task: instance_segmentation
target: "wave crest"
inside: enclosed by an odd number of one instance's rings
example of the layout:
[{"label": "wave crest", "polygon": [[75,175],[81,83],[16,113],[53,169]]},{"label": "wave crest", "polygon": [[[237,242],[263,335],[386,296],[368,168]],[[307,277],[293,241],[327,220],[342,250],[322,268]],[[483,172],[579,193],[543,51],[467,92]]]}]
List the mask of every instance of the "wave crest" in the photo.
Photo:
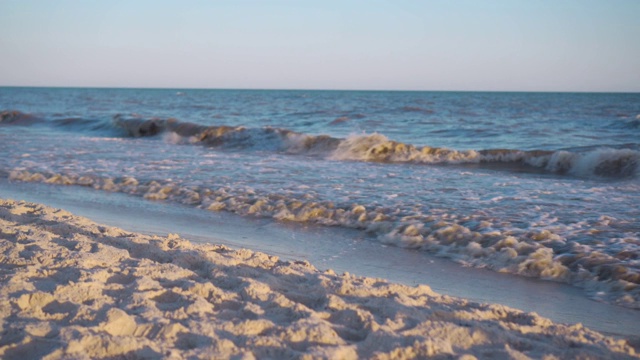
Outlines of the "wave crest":
[{"label": "wave crest", "polygon": [[[274,127],[252,128],[241,126],[206,126],[174,119],[144,118],[137,115],[130,116],[116,115],[111,121],[71,118],[51,121],[57,126],[113,132],[132,137],[147,137],[163,134],[171,143],[186,144],[199,144],[212,147],[240,150],[245,149],[282,152],[288,154],[320,156],[337,161],[361,161],[365,162],[468,166],[511,171],[539,172],[582,177],[602,177],[617,178],[638,177],[640,173],[640,149],[638,144],[628,144],[618,148],[607,147],[595,148],[578,148],[554,151],[543,150],[494,149],[472,150],[458,150],[441,147],[417,146],[392,140],[380,133],[352,135],[345,138],[338,138],[327,135],[311,135]],[[13,124],[28,125],[43,121],[37,117],[17,111],[0,112],[0,124]]]},{"label": "wave crest", "polygon": [[40,118],[31,114],[25,113],[19,111],[13,110],[8,110],[0,112],[0,125],[19,125],[26,126],[31,125],[35,123],[43,122],[44,121]]},{"label": "wave crest", "polygon": [[549,158],[545,167],[546,170],[556,173],[567,173],[576,176],[589,176],[594,175],[608,177],[626,177],[638,175],[638,167],[640,160],[640,152],[629,149],[621,149],[603,148],[583,153],[577,153],[566,151],[558,151],[553,153]]},{"label": "wave crest", "polygon": [[166,132],[171,134],[174,142],[198,144],[215,147],[250,149],[285,152],[291,154],[316,155],[325,156],[329,159],[339,161],[357,161],[387,163],[427,164],[448,165],[470,165],[495,169],[542,172],[581,177],[611,177],[616,178],[637,177],[640,171],[640,151],[629,148],[616,149],[607,147],[595,149],[579,149],[554,151],[542,150],[487,149],[481,150],[458,150],[439,147],[422,146],[422,147],[391,140],[384,135],[378,133],[353,135],[343,139],[333,137],[326,135],[310,135],[286,129],[269,127],[259,128],[249,128],[242,126],[205,126],[173,119],[143,118],[126,118],[117,114],[112,122],[118,127],[124,130],[128,136],[140,137],[153,136]]},{"label": "wave crest", "polygon": [[465,151],[460,151],[426,146],[421,148],[403,143],[389,140],[385,135],[377,134],[351,136],[341,141],[339,145],[332,155],[332,158],[336,160],[350,160],[399,163],[407,162],[412,163],[441,164],[445,163],[449,164],[472,163],[476,163],[480,161],[480,157],[478,152],[473,150]]}]

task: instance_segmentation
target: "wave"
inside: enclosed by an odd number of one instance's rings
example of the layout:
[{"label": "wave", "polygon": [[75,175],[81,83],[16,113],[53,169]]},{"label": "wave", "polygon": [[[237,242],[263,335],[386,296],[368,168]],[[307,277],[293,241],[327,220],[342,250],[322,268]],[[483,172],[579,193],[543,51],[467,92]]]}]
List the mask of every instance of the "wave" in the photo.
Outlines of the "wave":
[{"label": "wave", "polygon": [[36,123],[40,123],[44,122],[44,120],[34,115],[25,113],[18,111],[10,110],[0,112],[0,125],[18,125],[27,126],[32,125]]},{"label": "wave", "polygon": [[269,127],[259,128],[249,128],[242,126],[205,126],[187,122],[183,122],[173,119],[150,119],[126,118],[118,114],[114,119],[114,124],[125,130],[128,135],[135,137],[153,136],[164,133],[167,139],[177,143],[183,143],[200,144],[213,147],[240,148],[249,148],[263,150],[271,150],[297,154],[328,154],[335,149],[342,140],[326,135],[317,136],[300,133],[286,129]]},{"label": "wave", "polygon": [[634,131],[640,130],[640,114],[634,115],[636,116],[626,113],[621,114],[615,114],[616,119],[601,123],[604,129],[629,130],[633,132]]},{"label": "wave", "polygon": [[36,115],[13,110],[9,110],[0,112],[0,126],[5,125],[32,126],[52,126],[68,130],[82,132],[86,131],[93,132],[97,132],[111,136],[129,136],[120,126],[114,126],[113,122],[110,118],[106,119],[90,119],[78,117],[66,117],[50,119],[46,119]]},{"label": "wave", "polygon": [[95,119],[73,118],[62,118],[53,120],[52,123],[56,126],[77,131],[104,132],[109,135],[123,135],[118,129],[114,127],[110,121],[103,119]]},{"label": "wave", "polygon": [[405,106],[398,110],[402,111],[400,112],[411,113],[420,113],[430,115],[435,113],[435,111],[431,109],[419,107],[417,106]]},{"label": "wave", "polygon": [[[553,150],[486,149],[480,150],[458,150],[439,147],[417,146],[388,139],[385,135],[376,133],[353,135],[346,138],[338,138],[327,135],[312,135],[274,127],[252,128],[241,126],[206,126],[174,119],[148,118],[135,115],[127,116],[118,114],[109,120],[101,119],[67,118],[50,121],[55,126],[83,130],[107,132],[111,135],[134,137],[147,137],[163,135],[167,141],[179,144],[198,144],[206,146],[236,150],[246,149],[282,152],[290,154],[317,156],[336,161],[357,161],[381,163],[466,166],[511,171],[558,174],[579,177],[625,178],[640,177],[640,144],[628,144],[621,147],[610,146]],[[42,122],[39,117],[15,111],[5,111],[0,114],[0,123],[28,125]]]},{"label": "wave", "polygon": [[521,171],[544,172],[582,177],[596,176],[620,178],[637,176],[639,171],[640,151],[629,148],[616,148],[608,147],[553,151],[545,150],[514,150],[510,149],[460,150],[426,146],[420,147],[391,140],[381,134],[373,134],[353,135],[343,139],[324,135],[309,135],[286,129],[269,127],[259,128],[248,128],[241,126],[204,126],[172,119],[126,119],[118,115],[114,120],[116,124],[126,130],[130,136],[152,136],[167,132],[172,141],[182,143],[198,143],[209,146],[232,148],[249,148],[280,151],[293,154],[323,155],[330,159],[340,161],[359,161],[385,163],[432,164],[445,165],[475,165],[490,168],[516,168]]},{"label": "wave", "polygon": [[[132,177],[112,178],[92,174],[54,173],[21,169],[9,171],[9,181],[37,182],[59,185],[85,186],[104,191],[125,193],[156,201],[169,201],[212,211],[227,211],[243,216],[253,216],[285,221],[309,223],[358,229],[366,232],[384,244],[426,251],[473,266],[521,275],[571,283],[593,292],[606,291],[609,301],[622,305],[640,309],[640,274],[635,264],[637,256],[634,244],[628,244],[628,248],[594,248],[565,238],[552,227],[501,228],[500,220],[481,213],[454,217],[447,214],[427,214],[411,211],[399,211],[395,208],[353,202],[335,203],[327,201],[310,200],[303,195],[287,193],[266,193],[246,187],[237,188],[225,186],[213,187],[180,185],[169,180],[145,180]],[[616,226],[616,219],[604,217],[592,221],[588,229]]]},{"label": "wave", "polygon": [[637,115],[634,119],[625,118],[617,121],[612,124],[612,127],[620,129],[633,129],[635,130],[640,129],[640,115]]}]

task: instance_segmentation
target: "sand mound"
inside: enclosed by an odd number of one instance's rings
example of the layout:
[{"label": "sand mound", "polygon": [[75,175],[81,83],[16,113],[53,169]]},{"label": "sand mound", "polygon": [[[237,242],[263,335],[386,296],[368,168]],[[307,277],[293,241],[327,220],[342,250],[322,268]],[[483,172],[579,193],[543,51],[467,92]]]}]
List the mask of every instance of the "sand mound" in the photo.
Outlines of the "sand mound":
[{"label": "sand mound", "polygon": [[217,245],[196,245],[171,234],[166,237],[148,236],[101,225],[61,210],[30,203],[0,200],[0,359],[46,358],[190,358],[285,359],[422,358],[432,356],[465,358],[605,358],[639,358],[627,340],[609,337],[582,327],[556,324],[533,313],[525,313],[499,305],[475,303],[436,294],[427,286],[409,287],[375,279],[319,271],[305,261],[286,262],[265,254]]}]

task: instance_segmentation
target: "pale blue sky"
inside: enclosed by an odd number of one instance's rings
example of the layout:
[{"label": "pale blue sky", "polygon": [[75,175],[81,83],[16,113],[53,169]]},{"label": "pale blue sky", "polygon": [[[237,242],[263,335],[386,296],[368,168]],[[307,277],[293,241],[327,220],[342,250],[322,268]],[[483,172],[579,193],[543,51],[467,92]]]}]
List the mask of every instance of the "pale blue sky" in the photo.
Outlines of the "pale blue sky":
[{"label": "pale blue sky", "polygon": [[150,1],[0,0],[0,85],[204,88],[371,89],[428,90],[607,91],[640,91],[640,0],[492,0],[392,1],[216,0]]}]

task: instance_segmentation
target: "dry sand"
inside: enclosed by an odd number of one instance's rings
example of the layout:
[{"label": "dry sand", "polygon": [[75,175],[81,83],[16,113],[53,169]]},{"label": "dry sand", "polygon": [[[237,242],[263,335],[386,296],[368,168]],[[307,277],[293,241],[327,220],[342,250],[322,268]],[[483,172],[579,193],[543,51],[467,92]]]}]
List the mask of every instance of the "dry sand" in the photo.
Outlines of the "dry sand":
[{"label": "dry sand", "polygon": [[348,359],[363,358],[394,359],[435,357],[471,359],[582,358],[614,359],[637,358],[638,339],[616,339],[577,325],[557,324],[537,315],[494,304],[482,304],[434,293],[428,286],[410,287],[376,279],[318,270],[308,263],[281,261],[276,257],[244,249],[235,250],[219,245],[197,245],[171,234],[165,237],[143,235],[101,225],[61,210],[37,204],[0,199],[0,359],[186,358],[287,359],[305,358]]}]

